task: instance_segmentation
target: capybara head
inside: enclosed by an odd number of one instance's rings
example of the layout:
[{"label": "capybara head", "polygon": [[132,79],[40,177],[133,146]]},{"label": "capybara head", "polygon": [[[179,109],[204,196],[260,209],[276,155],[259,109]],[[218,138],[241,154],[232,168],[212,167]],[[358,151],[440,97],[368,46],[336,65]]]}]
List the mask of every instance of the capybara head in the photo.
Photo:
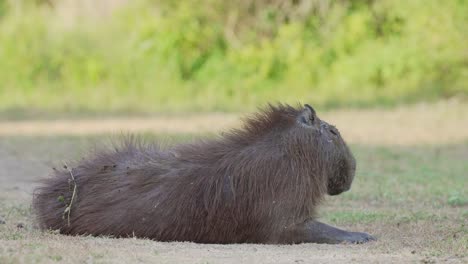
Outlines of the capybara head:
[{"label": "capybara head", "polygon": [[310,142],[315,145],[317,153],[315,153],[323,163],[322,165],[328,175],[327,180],[327,193],[330,195],[336,195],[341,193],[350,189],[355,174],[356,166],[356,161],[339,132],[335,127],[322,120],[317,116],[315,111],[311,106],[306,104],[297,117],[297,121],[303,129],[307,131],[311,138]]},{"label": "capybara head", "polygon": [[[356,161],[339,132],[335,127],[320,119],[313,108],[306,103],[303,107],[294,108],[289,106],[271,106],[271,112],[267,112],[265,116],[274,125],[268,129],[268,134],[265,138],[270,138],[272,142],[278,142],[277,138],[280,138],[279,142],[283,143],[292,159],[303,159],[310,163],[308,167],[313,168],[313,177],[321,177],[315,181],[323,183],[324,192],[330,195],[337,195],[350,189],[355,174],[356,166]],[[258,124],[250,123],[250,127],[256,127],[256,133],[261,134]]]}]

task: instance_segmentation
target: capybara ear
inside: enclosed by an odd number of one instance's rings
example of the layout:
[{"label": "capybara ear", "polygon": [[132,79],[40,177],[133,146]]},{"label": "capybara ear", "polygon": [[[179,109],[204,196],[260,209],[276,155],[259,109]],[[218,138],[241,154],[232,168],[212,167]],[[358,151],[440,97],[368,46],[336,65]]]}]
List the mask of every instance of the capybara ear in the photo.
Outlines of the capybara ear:
[{"label": "capybara ear", "polygon": [[315,120],[316,113],[315,111],[310,105],[306,104],[305,104],[303,109],[300,114],[299,119],[300,122],[306,125],[307,125],[311,126]]},{"label": "capybara ear", "polygon": [[316,113],[313,107],[308,104],[304,104],[304,110],[308,109],[315,117]]}]

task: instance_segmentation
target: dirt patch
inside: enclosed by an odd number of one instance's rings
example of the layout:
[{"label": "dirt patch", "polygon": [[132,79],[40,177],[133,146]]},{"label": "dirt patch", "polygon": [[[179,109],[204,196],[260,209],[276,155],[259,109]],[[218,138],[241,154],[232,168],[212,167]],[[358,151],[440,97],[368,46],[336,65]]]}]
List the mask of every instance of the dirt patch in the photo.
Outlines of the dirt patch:
[{"label": "dirt patch", "polygon": [[50,262],[54,259],[58,259],[66,263],[98,262],[113,263],[246,263],[350,263],[408,263],[421,261],[426,259],[436,261],[429,258],[418,256],[409,250],[387,253],[377,253],[369,254],[370,246],[342,245],[337,246],[310,244],[277,246],[267,245],[209,245],[189,243],[163,243],[133,239],[123,239],[58,237],[49,235],[21,241],[8,241],[1,247],[8,249],[18,250],[24,254],[12,253],[9,259],[15,262],[28,262],[33,259],[42,262]]}]

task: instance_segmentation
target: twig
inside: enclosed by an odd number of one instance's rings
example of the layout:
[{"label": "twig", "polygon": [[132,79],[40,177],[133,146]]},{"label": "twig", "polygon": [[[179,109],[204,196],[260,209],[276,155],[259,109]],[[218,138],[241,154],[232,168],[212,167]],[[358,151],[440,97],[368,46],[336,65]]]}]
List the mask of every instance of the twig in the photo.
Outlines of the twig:
[{"label": "twig", "polygon": [[71,169],[70,169],[65,163],[64,168],[67,169],[70,174],[73,184],[73,191],[71,199],[69,205],[65,208],[64,215],[67,214],[67,221],[69,227],[70,225],[70,220],[71,208],[73,204],[74,200],[76,196],[76,191],[77,187],[76,183],[75,178]]}]

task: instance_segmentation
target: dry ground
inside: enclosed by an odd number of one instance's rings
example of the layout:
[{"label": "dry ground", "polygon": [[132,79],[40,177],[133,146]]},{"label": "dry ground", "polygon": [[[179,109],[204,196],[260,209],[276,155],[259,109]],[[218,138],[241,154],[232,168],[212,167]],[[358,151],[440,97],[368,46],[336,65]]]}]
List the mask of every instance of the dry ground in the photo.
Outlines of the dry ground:
[{"label": "dry ground", "polygon": [[189,243],[164,243],[135,238],[122,239],[62,236],[52,232],[42,233],[34,229],[30,209],[31,194],[36,180],[48,174],[49,166],[77,157],[104,137],[94,135],[109,132],[130,131],[163,133],[172,140],[183,140],[195,133],[204,133],[235,125],[235,115],[211,115],[167,118],[163,117],[139,119],[31,121],[0,122],[0,263],[226,263],[335,263],[339,262],[372,263],[468,263],[468,192],[466,185],[468,178],[468,104],[447,101],[434,104],[423,104],[391,110],[359,110],[324,113],[323,118],[336,124],[350,143],[359,163],[358,174],[352,189],[349,193],[328,199],[321,211],[323,221],[349,229],[369,232],[377,236],[379,241],[363,245],[324,245],[310,244],[277,246],[273,245],[209,245]]},{"label": "dry ground", "polygon": [[[453,100],[430,104],[423,103],[411,106],[404,106],[391,110],[380,109],[362,110],[343,110],[325,113],[319,113],[320,117],[337,126],[348,141],[352,143],[393,145],[428,144],[438,144],[458,142],[468,139],[467,125],[468,127],[468,104]],[[107,133],[117,133],[122,131],[131,132],[186,133],[200,133],[213,132],[236,126],[243,115],[215,113],[211,114],[180,116],[157,116],[150,118],[79,119],[72,120],[6,121],[0,122],[0,136],[23,135],[83,135]]]}]

